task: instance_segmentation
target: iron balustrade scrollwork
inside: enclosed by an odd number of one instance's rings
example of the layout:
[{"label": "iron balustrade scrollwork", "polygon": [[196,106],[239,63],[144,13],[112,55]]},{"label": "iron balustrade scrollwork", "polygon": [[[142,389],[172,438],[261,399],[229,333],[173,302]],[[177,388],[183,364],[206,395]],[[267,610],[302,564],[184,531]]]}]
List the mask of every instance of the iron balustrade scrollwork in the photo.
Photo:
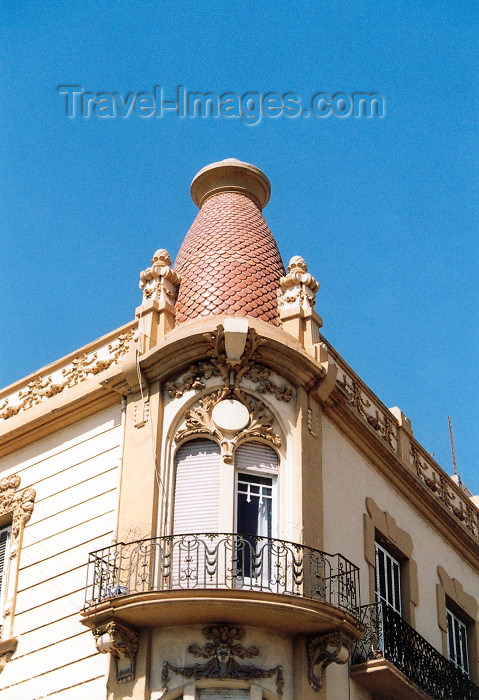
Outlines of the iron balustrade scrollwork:
[{"label": "iron balustrade scrollwork", "polygon": [[259,591],[297,596],[317,600],[341,608],[356,617],[359,603],[359,569],[340,554],[329,554],[291,542],[251,535],[207,533],[201,534],[173,535],[113,545],[90,554],[85,609],[115,597],[146,592],[197,589],[229,589]]},{"label": "iron balustrade scrollwork", "polygon": [[352,665],[383,657],[390,662],[408,678],[435,700],[472,700],[479,699],[479,687],[472,683],[468,677],[428,642],[395,611],[385,603],[381,602],[360,607],[357,615],[358,623],[365,629],[363,638],[356,643],[351,659]]}]

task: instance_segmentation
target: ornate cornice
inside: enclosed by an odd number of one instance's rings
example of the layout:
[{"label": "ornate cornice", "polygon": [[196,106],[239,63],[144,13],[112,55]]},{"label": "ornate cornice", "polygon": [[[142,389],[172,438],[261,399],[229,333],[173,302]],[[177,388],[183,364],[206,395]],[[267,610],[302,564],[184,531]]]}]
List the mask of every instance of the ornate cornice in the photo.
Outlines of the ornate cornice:
[{"label": "ornate cornice", "polygon": [[462,502],[465,513],[465,520],[461,521],[447,505],[425,483],[420,481],[411,459],[410,464],[383,440],[367,421],[342,397],[337,388],[333,394],[334,401],[323,411],[333,421],[340,431],[344,433],[385,477],[391,483],[405,496],[410,504],[423,514],[436,530],[442,534],[456,548],[475,570],[479,570],[479,539],[477,534],[478,511],[466,495],[461,495],[458,488],[431,458],[427,459],[425,451],[411,435],[407,439],[419,452],[424,462],[435,466],[430,468],[447,479],[448,490],[454,493],[458,503]]},{"label": "ornate cornice", "polygon": [[27,410],[64,391],[77,385],[92,376],[96,375],[117,363],[128,350],[133,339],[135,328],[130,328],[105,347],[91,352],[85,352],[71,359],[67,365],[48,375],[37,376],[22,388],[14,395],[10,395],[0,400],[0,419],[7,420],[23,411]]}]

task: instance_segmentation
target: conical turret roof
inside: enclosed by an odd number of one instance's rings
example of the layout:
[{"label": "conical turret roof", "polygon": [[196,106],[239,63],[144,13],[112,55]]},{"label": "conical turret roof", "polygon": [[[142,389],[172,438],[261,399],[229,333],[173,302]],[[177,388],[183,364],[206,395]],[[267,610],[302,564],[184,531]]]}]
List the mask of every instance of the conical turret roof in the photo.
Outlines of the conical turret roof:
[{"label": "conical turret roof", "polygon": [[270,185],[265,175],[257,167],[232,159],[209,165],[199,172],[192,182],[191,193],[200,210],[179,251],[173,268],[182,276],[176,304],[176,324],[209,314],[234,314],[259,318],[275,325],[279,324],[277,297],[280,279],[285,273],[277,245],[261,211],[269,199]]}]

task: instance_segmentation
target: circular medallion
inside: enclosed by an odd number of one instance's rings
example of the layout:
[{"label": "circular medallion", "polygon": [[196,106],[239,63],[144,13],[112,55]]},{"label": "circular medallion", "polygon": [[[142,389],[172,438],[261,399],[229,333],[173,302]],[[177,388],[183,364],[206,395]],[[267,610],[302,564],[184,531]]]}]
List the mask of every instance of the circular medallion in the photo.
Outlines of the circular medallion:
[{"label": "circular medallion", "polygon": [[238,401],[233,399],[225,399],[216,404],[212,411],[212,418],[217,427],[226,431],[238,431],[246,427],[250,419],[249,412],[245,405]]}]

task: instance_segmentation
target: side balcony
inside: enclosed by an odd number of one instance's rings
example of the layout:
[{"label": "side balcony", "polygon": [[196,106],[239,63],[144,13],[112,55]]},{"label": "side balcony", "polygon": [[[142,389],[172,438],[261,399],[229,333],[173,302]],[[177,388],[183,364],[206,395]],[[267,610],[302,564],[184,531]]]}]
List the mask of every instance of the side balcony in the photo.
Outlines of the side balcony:
[{"label": "side balcony", "polygon": [[340,630],[352,642],[363,636],[357,620],[359,612],[359,569],[340,554],[332,555],[291,542],[249,535],[206,533],[160,537],[129,543],[122,543],[91,553],[89,561],[86,600],[82,614],[85,626],[96,628],[113,619],[137,628],[214,623],[221,621],[235,624],[260,626],[292,634],[312,634]]},{"label": "side balcony", "polygon": [[357,642],[351,658],[351,677],[370,692],[375,699],[396,697],[406,700],[479,700],[479,687],[472,683],[466,675],[430,644],[397,613],[390,607],[382,602],[361,607],[359,621],[365,630],[364,638]]}]

